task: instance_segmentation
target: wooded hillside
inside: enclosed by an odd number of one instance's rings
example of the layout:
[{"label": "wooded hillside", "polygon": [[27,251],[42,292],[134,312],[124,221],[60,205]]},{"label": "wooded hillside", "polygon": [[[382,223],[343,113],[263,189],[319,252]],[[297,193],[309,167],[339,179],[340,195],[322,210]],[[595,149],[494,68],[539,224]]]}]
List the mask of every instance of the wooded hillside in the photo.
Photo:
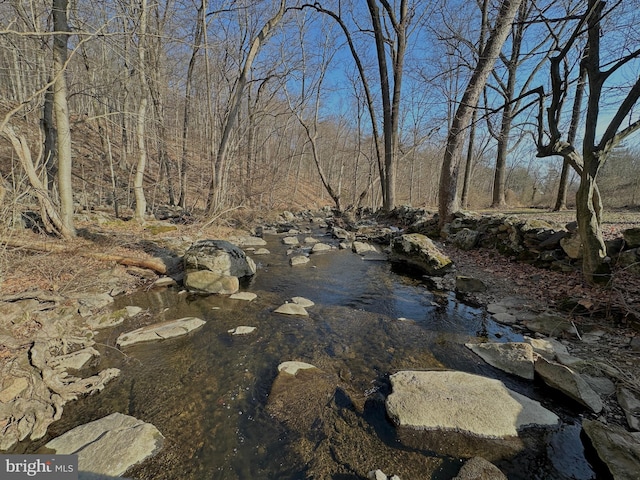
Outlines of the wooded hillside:
[{"label": "wooded hillside", "polygon": [[400,204],[439,206],[442,223],[456,209],[528,205],[559,209],[577,206],[581,234],[587,250],[585,271],[590,278],[605,273],[600,208],[635,207],[640,201],[637,137],[633,135],[640,126],[635,108],[640,94],[639,2],[561,1],[501,0],[414,2],[407,0],[328,1],[309,4],[291,0],[212,2],[205,0],[142,0],[104,1],[32,0],[0,4],[0,170],[7,226],[25,209],[38,208],[47,231],[63,236],[74,236],[73,213],[83,209],[106,207],[142,222],[161,205],[178,206],[207,220],[235,207],[258,209],[316,207],[327,203],[340,210],[362,207],[390,209]]}]

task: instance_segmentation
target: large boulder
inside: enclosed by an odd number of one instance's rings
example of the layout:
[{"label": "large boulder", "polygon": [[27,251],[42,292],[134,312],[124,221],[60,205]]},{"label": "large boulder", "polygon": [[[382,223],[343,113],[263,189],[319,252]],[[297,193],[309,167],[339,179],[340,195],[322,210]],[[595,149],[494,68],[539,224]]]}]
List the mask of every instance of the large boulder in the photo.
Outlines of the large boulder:
[{"label": "large boulder", "polygon": [[410,264],[423,270],[427,275],[434,276],[438,276],[443,275],[449,271],[453,264],[449,257],[437,248],[433,241],[424,235],[415,233],[413,234],[404,234],[394,239],[392,247],[394,253],[392,260],[399,261]]},{"label": "large boulder", "polygon": [[637,480],[640,469],[640,433],[630,433],[619,427],[606,425],[598,421],[593,421],[585,419],[582,423],[583,429],[591,441],[599,457],[607,466],[615,480]]},{"label": "large boulder", "polygon": [[192,244],[190,248],[186,251],[183,257],[184,268],[187,273],[191,271],[207,270],[216,273],[220,276],[229,276],[240,277],[251,276],[256,273],[256,266],[252,259],[246,256],[243,250],[237,246],[227,241],[221,240],[202,240]]},{"label": "large boulder", "polygon": [[132,417],[118,413],[114,413],[106,417],[75,428],[68,432],[50,441],[45,446],[56,454],[78,454],[78,467],[80,471],[113,477],[120,476],[131,467],[156,454],[163,445],[164,438],[155,426]]}]

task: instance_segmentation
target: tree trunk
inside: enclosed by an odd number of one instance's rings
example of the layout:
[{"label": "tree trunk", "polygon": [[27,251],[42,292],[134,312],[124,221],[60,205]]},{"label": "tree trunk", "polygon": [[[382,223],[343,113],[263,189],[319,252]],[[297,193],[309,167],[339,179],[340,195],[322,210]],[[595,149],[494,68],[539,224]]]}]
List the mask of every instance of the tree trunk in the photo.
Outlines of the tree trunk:
[{"label": "tree trunk", "polygon": [[439,226],[441,230],[447,222],[451,220],[453,213],[459,209],[457,190],[461,152],[464,145],[464,132],[468,126],[474,110],[477,105],[481,93],[504,44],[522,0],[503,0],[495,26],[491,33],[481,57],[464,92],[461,103],[458,107],[448,134],[440,180],[439,191]]},{"label": "tree trunk", "polygon": [[44,151],[44,162],[46,169],[47,179],[45,183],[50,193],[54,192],[54,181],[57,175],[56,140],[56,130],[54,121],[53,108],[54,103],[53,98],[54,93],[53,84],[45,91],[44,100],[43,113],[41,121],[41,126],[44,137],[43,153]]},{"label": "tree trunk", "polygon": [[268,20],[253,40],[237,81],[235,89],[229,102],[229,111],[224,121],[222,135],[216,156],[214,168],[207,201],[206,213],[211,214],[219,207],[224,196],[223,190],[226,171],[227,154],[232,131],[235,125],[241,104],[244,89],[248,80],[248,76],[254,61],[260,49],[270,34],[284,16],[286,1],[280,0],[279,10]]},{"label": "tree trunk", "polygon": [[140,99],[138,107],[137,126],[138,160],[135,173],[133,186],[135,199],[135,206],[134,217],[137,222],[144,223],[147,205],[143,187],[145,170],[147,161],[147,154],[145,134],[146,113],[148,101],[147,96],[148,88],[145,67],[146,66],[145,49],[148,11],[147,6],[147,0],[141,0],[140,5],[140,20],[139,33],[138,56],[138,72],[140,92]]},{"label": "tree trunk", "polygon": [[197,56],[202,40],[204,24],[204,15],[206,0],[202,0],[197,12],[196,24],[195,28],[193,48],[187,70],[185,92],[185,99],[183,117],[182,142],[181,168],[180,173],[180,190],[178,204],[181,208],[186,208],[187,187],[188,179],[187,174],[189,166],[188,151],[188,137],[190,118],[190,113],[193,89],[193,77]]},{"label": "tree trunk", "polygon": [[69,115],[67,101],[67,88],[65,76],[65,71],[67,58],[68,26],[67,18],[68,0],[53,0],[54,35],[53,58],[53,74],[54,80],[53,91],[53,109],[55,114],[58,169],[58,185],[60,200],[60,218],[64,226],[63,231],[69,236],[75,236],[75,230],[73,218],[74,208],[73,204],[72,171],[71,136],[70,130]]},{"label": "tree trunk", "polygon": [[577,217],[578,226],[583,246],[583,272],[588,281],[595,283],[605,283],[609,280],[610,270],[610,264],[605,261],[607,254],[601,227],[602,205],[596,182],[598,168],[587,168],[586,164],[596,166],[597,160],[585,158],[585,167],[582,172],[580,184],[576,197]]},{"label": "tree trunk", "polygon": [[[567,138],[567,142],[572,145],[575,143],[578,128],[581,116],[582,103],[586,82],[586,70],[581,64],[580,73],[576,89],[572,111],[572,117]],[[553,211],[558,211],[566,209],[566,201],[568,190],[568,182],[570,162],[565,159],[563,162],[563,166],[560,179],[556,201]]]}]

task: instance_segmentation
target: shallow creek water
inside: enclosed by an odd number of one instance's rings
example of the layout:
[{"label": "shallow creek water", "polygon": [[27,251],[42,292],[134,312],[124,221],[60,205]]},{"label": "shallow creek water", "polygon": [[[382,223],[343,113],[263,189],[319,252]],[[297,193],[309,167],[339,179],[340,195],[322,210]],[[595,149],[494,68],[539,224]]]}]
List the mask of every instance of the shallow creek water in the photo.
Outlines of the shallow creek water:
[{"label": "shallow creek water", "polygon": [[[102,355],[97,370],[116,365],[123,373],[102,392],[67,405],[62,420],[53,424],[42,443],[76,426],[118,411],[154,424],[167,439],[160,454],[131,470],[130,477],[149,479],[246,479],[359,478],[344,465],[327,477],[316,472],[331,471],[331,464],[315,472],[308,464],[313,452],[302,453],[292,448],[300,442],[301,432],[292,432],[265,411],[278,363],[289,360],[305,361],[332,372],[349,385],[353,402],[365,405],[363,413],[350,413],[354,430],[350,439],[374,434],[387,450],[362,447],[376,442],[342,441],[332,444],[332,457],[321,461],[339,463],[342,454],[384,470],[389,451],[406,452],[384,412],[384,396],[389,393],[388,375],[403,369],[451,368],[502,379],[509,387],[541,402],[563,419],[561,426],[538,434],[537,441],[543,446],[496,463],[512,479],[568,479],[585,480],[598,478],[587,461],[580,439],[579,407],[555,396],[544,386],[520,380],[488,367],[463,345],[478,336],[493,341],[521,341],[521,335],[490,320],[484,312],[459,302],[453,295],[430,293],[418,277],[404,274],[384,261],[367,261],[349,251],[334,250],[325,254],[312,254],[310,264],[291,268],[279,236],[267,237],[271,255],[255,258],[259,273],[240,289],[256,293],[259,297],[250,303],[218,296],[194,296],[171,289],[153,289],[116,300],[116,308],[134,304],[149,310],[142,319],[99,334]],[[202,328],[183,338],[128,347],[121,353],[112,347],[119,333],[151,323],[194,315],[208,321]],[[463,460],[425,451],[416,453],[434,459],[427,469],[401,474],[401,479],[449,479],[455,476]],[[272,313],[275,308],[295,295],[314,300],[308,317],[293,317]],[[255,333],[232,337],[227,331],[239,325],[257,326]],[[342,402],[336,397],[332,404],[338,410]]]}]

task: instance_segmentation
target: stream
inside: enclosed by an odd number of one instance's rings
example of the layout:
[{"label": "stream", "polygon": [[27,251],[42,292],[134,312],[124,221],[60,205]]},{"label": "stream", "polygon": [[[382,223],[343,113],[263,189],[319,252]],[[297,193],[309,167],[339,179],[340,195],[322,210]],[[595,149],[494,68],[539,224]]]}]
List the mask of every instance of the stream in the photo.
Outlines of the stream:
[{"label": "stream", "polygon": [[[116,299],[115,309],[132,304],[147,309],[147,314],[97,336],[102,356],[95,370],[118,367],[123,373],[98,394],[67,404],[63,418],[50,426],[48,435],[33,448],[76,426],[118,411],[154,424],[167,439],[161,453],[128,471],[128,477],[143,479],[249,479],[360,478],[365,465],[399,475],[404,480],[425,478],[442,480],[454,478],[464,460],[426,451],[415,452],[399,443],[384,410],[384,397],[390,393],[389,375],[400,370],[447,368],[498,378],[510,388],[539,401],[563,420],[559,427],[534,434],[536,447],[495,463],[511,479],[564,479],[587,480],[601,478],[591,467],[580,438],[580,407],[556,395],[542,384],[521,380],[490,367],[463,345],[476,337],[501,342],[522,340],[522,335],[491,320],[485,312],[459,302],[453,293],[430,293],[419,275],[411,275],[385,261],[367,260],[345,249],[310,255],[311,263],[291,268],[280,236],[265,236],[271,255],[253,257],[259,267],[255,277],[241,285],[241,290],[257,293],[257,299],[248,302],[221,296],[193,296],[175,288],[147,290]],[[280,362],[297,359],[334,373],[349,389],[333,397],[328,408],[334,409],[313,432],[297,432],[267,413],[268,396]],[[201,317],[208,323],[185,337],[127,347],[121,352],[112,347],[119,334],[146,324],[189,316]],[[275,308],[297,295],[314,301],[308,317],[288,316],[272,313]],[[227,331],[241,325],[258,327],[249,335],[232,336]],[[424,458],[420,472],[411,470],[413,464],[403,458]],[[335,240],[318,235],[316,239],[335,244]],[[393,465],[398,470],[386,471],[384,465]],[[300,445],[315,445],[315,450]]]}]

